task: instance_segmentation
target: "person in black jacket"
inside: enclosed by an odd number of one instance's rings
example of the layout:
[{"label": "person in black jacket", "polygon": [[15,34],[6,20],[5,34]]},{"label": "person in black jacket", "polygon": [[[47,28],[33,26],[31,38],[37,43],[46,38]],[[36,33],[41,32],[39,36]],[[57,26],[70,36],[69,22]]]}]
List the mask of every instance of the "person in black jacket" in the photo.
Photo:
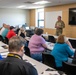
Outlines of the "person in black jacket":
[{"label": "person in black jacket", "polygon": [[22,57],[24,53],[24,48],[25,42],[23,38],[19,36],[16,36],[12,37],[9,41],[9,52],[6,58],[2,60],[0,60],[0,75],[38,75],[37,70],[29,63],[25,62],[22,58]]}]

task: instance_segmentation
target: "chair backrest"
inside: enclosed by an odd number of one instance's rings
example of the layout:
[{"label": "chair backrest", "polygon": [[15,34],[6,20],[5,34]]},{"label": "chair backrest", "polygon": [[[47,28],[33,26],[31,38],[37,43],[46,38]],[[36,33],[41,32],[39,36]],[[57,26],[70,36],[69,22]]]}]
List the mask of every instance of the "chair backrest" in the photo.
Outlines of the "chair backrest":
[{"label": "chair backrest", "polygon": [[75,47],[76,49],[76,40],[74,39],[69,39],[69,41],[74,49]]},{"label": "chair backrest", "polygon": [[48,42],[56,43],[56,38],[55,40],[54,36],[48,36]]},{"label": "chair backrest", "polygon": [[68,75],[76,75],[76,65],[71,63],[65,62],[63,62],[63,71]]},{"label": "chair backrest", "polygon": [[4,40],[2,36],[0,34],[0,41],[4,42]]},{"label": "chair backrest", "polygon": [[42,63],[43,63],[51,67],[56,68],[55,60],[53,56],[51,54],[44,52],[42,54]]},{"label": "chair backrest", "polygon": [[24,48],[25,52],[26,55],[31,57],[30,50],[29,48],[25,46]]},{"label": "chair backrest", "polygon": [[8,44],[9,40],[7,37],[5,37],[4,42],[6,44]]}]

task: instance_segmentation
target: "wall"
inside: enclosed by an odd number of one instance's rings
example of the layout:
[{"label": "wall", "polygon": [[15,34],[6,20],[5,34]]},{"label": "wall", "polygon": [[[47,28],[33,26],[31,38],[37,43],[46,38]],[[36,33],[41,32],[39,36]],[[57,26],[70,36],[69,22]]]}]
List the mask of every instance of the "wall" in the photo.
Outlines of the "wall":
[{"label": "wall", "polygon": [[7,8],[9,9],[1,8],[0,9],[0,27],[1,27],[3,23],[4,23],[15,26],[16,25],[21,25],[27,23],[28,26],[30,22],[29,21],[30,17],[29,19],[29,10],[17,9],[11,9]]},{"label": "wall", "polygon": [[[72,26],[68,25],[68,23],[69,17],[68,19],[69,15],[69,8],[71,8],[76,7],[76,3],[74,4],[62,5],[49,7],[44,8],[45,13],[46,12],[57,11],[62,11],[62,19],[65,23],[65,27],[63,31],[63,34],[69,37],[73,37],[76,38],[76,26]],[[54,35],[56,31],[54,30],[56,29],[52,29],[44,28],[44,32],[48,32],[49,34],[53,34]],[[34,12],[33,10],[30,11],[33,11],[33,12],[30,13],[33,14],[32,17],[36,17],[35,16],[35,9]],[[32,21],[32,18],[31,19],[30,17],[31,21],[30,25],[32,25],[32,23],[35,24],[35,20]],[[51,24],[51,23],[50,22],[50,24]]]},{"label": "wall", "polygon": [[35,26],[36,22],[35,24],[36,21],[35,20],[35,9],[31,9],[33,10],[30,10],[30,26]]}]

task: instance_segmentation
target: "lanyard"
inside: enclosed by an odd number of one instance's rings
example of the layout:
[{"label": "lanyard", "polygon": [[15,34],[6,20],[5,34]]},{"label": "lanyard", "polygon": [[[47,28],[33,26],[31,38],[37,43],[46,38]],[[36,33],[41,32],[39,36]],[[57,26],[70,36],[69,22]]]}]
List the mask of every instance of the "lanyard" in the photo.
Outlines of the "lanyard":
[{"label": "lanyard", "polygon": [[19,59],[22,59],[22,57],[16,54],[10,53],[6,56],[9,57],[15,57]]}]

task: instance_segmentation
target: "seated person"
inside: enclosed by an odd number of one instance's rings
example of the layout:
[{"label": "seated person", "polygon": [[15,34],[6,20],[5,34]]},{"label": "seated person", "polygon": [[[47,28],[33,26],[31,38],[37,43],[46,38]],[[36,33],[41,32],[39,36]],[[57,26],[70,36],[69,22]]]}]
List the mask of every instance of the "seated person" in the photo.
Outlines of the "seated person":
[{"label": "seated person", "polygon": [[3,26],[0,31],[0,36],[5,29],[6,25],[7,24],[3,23]]},{"label": "seated person", "polygon": [[15,28],[12,26],[10,26],[10,29],[6,36],[9,40],[11,37],[16,36],[16,34],[13,29]]},{"label": "seated person", "polygon": [[3,38],[4,40],[10,28],[10,25],[6,25],[5,30],[1,33],[3,34],[1,34]]},{"label": "seated person", "polygon": [[6,58],[2,60],[0,60],[0,75],[38,75],[37,72],[37,70],[29,63],[25,62],[22,58],[22,57],[24,53],[24,49],[25,41],[22,37],[18,36],[12,36],[14,37],[10,38],[9,42],[9,46],[8,50],[9,48],[9,52]]},{"label": "seated person", "polygon": [[56,65],[56,67],[61,68],[62,68],[62,62],[64,61],[68,61],[68,57],[71,56],[75,55],[74,54],[74,51],[72,50],[68,44],[66,44],[64,40],[65,40],[64,37],[64,35],[60,35],[57,40],[57,44],[56,42],[52,51],[51,50],[51,55],[53,55],[55,59]]},{"label": "seated person", "polygon": [[24,38],[25,38],[26,34],[26,33],[23,27],[21,27],[18,33],[18,36],[20,36]]},{"label": "seated person", "polygon": [[46,42],[42,36],[40,35],[43,34],[43,30],[39,28],[39,29],[36,30],[35,33],[30,39],[28,47],[29,47],[31,53],[31,57],[39,61],[42,61],[42,53],[45,49],[46,47],[47,49]]},{"label": "seated person", "polygon": [[20,29],[18,24],[17,26],[15,26],[14,30],[17,35]]}]

